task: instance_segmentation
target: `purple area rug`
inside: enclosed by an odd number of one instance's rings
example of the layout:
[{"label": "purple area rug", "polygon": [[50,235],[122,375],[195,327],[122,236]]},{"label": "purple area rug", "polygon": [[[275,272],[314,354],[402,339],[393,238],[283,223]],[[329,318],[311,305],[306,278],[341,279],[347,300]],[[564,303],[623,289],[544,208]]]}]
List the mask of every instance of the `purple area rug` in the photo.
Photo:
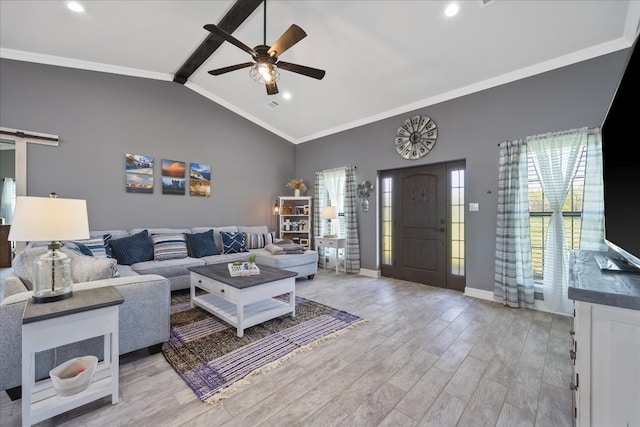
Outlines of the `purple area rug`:
[{"label": "purple area rug", "polygon": [[171,328],[169,341],[164,344],[162,350],[166,359],[202,402],[215,403],[246,383],[250,377],[264,372],[277,366],[299,352],[308,350],[323,341],[346,332],[364,320],[359,317],[301,297],[296,297],[296,317],[282,316],[246,329],[242,338],[237,337],[235,328],[198,307],[190,308],[188,291],[172,294],[171,307]]}]

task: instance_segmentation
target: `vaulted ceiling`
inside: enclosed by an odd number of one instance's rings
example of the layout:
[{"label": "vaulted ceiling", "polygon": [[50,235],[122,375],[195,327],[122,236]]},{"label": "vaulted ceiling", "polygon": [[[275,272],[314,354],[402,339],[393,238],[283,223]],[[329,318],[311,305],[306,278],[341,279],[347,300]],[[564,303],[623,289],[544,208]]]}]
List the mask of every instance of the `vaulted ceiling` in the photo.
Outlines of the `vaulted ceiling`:
[{"label": "vaulted ceiling", "polygon": [[172,81],[202,43],[209,38],[212,54],[186,79],[185,86],[293,143],[300,143],[377,120],[629,47],[637,35],[640,18],[640,0],[553,0],[476,0],[458,1],[460,12],[449,18],[443,12],[449,1],[319,0],[310,1],[268,0],[266,41],[269,46],[294,22],[309,35],[282,55],[281,60],[327,70],[324,79],[318,80],[283,70],[277,83],[281,93],[267,96],[264,86],[252,81],[247,68],[216,76],[208,75],[209,70],[250,61],[252,57],[237,47],[214,37],[202,27],[207,24],[221,24],[241,6],[248,16],[243,22],[226,22],[234,37],[251,47],[263,44],[263,5],[257,0],[179,1],[114,1],[80,0],[86,12],[74,14],[63,1],[0,1],[0,57],[49,64]]}]

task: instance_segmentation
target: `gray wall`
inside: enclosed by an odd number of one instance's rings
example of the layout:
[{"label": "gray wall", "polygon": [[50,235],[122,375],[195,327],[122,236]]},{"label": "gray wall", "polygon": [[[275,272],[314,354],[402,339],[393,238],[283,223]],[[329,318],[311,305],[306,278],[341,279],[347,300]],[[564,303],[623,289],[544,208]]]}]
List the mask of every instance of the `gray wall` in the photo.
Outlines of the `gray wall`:
[{"label": "gray wall", "polygon": [[[116,228],[242,224],[276,224],[270,210],[277,195],[290,194],[285,187],[288,177],[301,177],[310,185],[315,171],[349,165],[358,166],[358,180],[375,180],[380,170],[465,159],[467,164],[466,202],[479,202],[480,212],[468,212],[466,232],[467,254],[467,286],[491,291],[493,286],[497,191],[498,143],[535,134],[601,124],[619,79],[628,51],[622,51],[384,120],[295,146],[191,91],[173,83],[0,59],[0,126],[57,134],[61,137],[60,147],[29,146],[28,195],[43,196],[54,190],[67,197],[88,199],[90,225],[93,229]],[[212,164],[212,198],[161,195],[159,164],[155,169],[156,190],[152,196],[125,193],[124,158],[126,152],[154,156],[159,163],[162,158]],[[396,130],[406,117],[422,113],[433,118],[438,125],[439,139],[433,151],[420,161],[406,161],[396,154],[393,141]],[[377,201],[372,196],[370,212],[359,212],[362,268],[378,270],[377,231]]]},{"label": "gray wall", "polygon": [[[178,227],[239,224],[244,225],[264,224],[275,228],[275,220],[271,211],[276,197],[284,192],[287,179],[293,176],[295,146],[188,89],[175,83],[0,59],[0,126],[59,135],[61,141],[59,147],[28,144],[28,195],[45,196],[54,190],[62,197],[87,199],[90,227],[94,229],[170,226]],[[212,165],[212,194],[210,198],[195,197],[185,196],[163,195],[161,189],[161,159],[168,159]],[[155,156],[154,193],[149,195],[125,193],[124,162],[126,153]]]},{"label": "gray wall", "polygon": [[[380,170],[400,168],[462,159],[466,160],[466,203],[478,202],[479,212],[467,212],[466,227],[467,287],[493,291],[496,218],[497,209],[498,143],[537,134],[586,126],[594,127],[601,125],[616,87],[629,51],[625,50],[442,103],[302,144],[296,147],[296,175],[312,183],[314,171],[350,165],[357,165],[358,181],[368,180],[375,181]],[[417,161],[404,160],[396,153],[394,139],[397,128],[401,126],[404,120],[415,114],[422,114],[433,118],[438,126],[439,136],[435,147],[428,155]],[[377,201],[372,196],[369,212],[359,212],[359,224],[362,268],[375,270],[379,268],[377,244]]]}]

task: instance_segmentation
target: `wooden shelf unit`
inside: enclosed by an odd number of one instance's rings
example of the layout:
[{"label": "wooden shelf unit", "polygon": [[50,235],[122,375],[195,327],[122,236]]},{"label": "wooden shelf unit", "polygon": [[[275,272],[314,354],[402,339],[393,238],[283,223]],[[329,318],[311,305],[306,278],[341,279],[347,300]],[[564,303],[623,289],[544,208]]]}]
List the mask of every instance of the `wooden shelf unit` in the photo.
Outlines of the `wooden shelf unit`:
[{"label": "wooden shelf unit", "polygon": [[305,248],[310,249],[314,247],[312,240],[313,233],[312,224],[312,198],[309,196],[279,196],[278,238],[287,239],[299,244]]}]

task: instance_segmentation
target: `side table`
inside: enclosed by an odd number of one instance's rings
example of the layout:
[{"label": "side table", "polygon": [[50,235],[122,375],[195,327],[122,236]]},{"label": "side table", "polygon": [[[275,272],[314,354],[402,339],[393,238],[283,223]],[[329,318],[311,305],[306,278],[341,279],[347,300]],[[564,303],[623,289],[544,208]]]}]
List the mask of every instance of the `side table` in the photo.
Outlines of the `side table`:
[{"label": "side table", "polygon": [[[339,264],[338,249],[343,249],[344,253],[345,265],[345,274],[346,272],[346,238],[342,237],[343,238],[332,238],[319,236],[315,236],[316,249],[318,252],[320,247],[335,248],[336,273],[340,272],[339,271]],[[323,268],[325,268],[325,259],[323,255]]]},{"label": "side table", "polygon": [[[22,426],[28,426],[111,394],[112,405],[119,401],[118,389],[119,347],[118,339],[119,305],[125,300],[113,286],[73,292],[72,298],[49,303],[34,304],[32,300],[28,301],[23,315],[22,336]],[[55,392],[50,378],[35,381],[35,353],[98,336],[104,336],[104,360],[98,363],[94,376],[88,388],[81,392],[70,396],[58,396]]]}]

